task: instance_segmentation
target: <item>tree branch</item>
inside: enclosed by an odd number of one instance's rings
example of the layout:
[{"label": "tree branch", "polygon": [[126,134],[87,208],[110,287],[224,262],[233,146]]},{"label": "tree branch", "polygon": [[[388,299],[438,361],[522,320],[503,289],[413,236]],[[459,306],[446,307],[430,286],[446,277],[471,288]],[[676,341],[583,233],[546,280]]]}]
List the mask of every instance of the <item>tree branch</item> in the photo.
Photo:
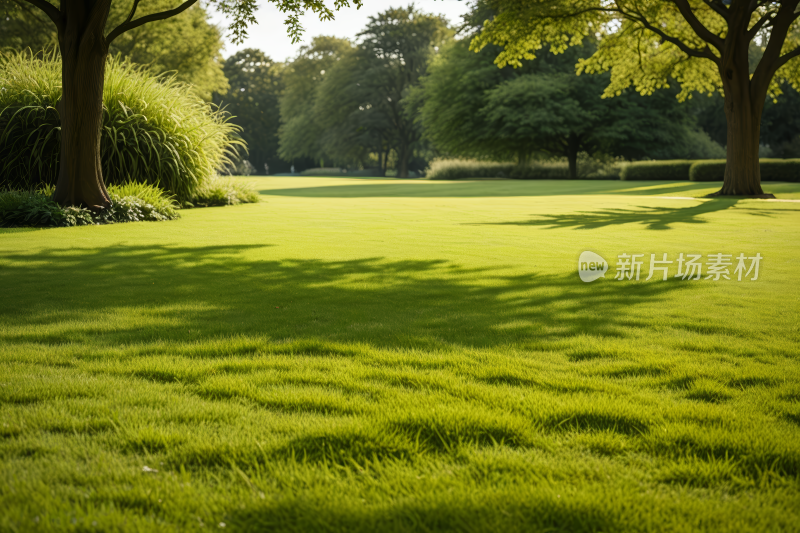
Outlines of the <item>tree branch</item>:
[{"label": "tree branch", "polygon": [[626,16],[639,23],[648,30],[660,36],[663,40],[675,45],[682,51],[688,55],[693,57],[709,59],[718,65],[720,59],[712,53],[707,44],[704,50],[698,50],[689,46],[679,39],[665,33],[664,31],[648,22],[645,18],[634,17],[631,13]]},{"label": "tree branch", "polygon": [[699,38],[713,45],[721,53],[724,46],[724,39],[716,35],[706,28],[694,14],[688,0],[672,0],[677,7],[681,14]]},{"label": "tree branch", "polygon": [[765,24],[769,23],[773,20],[773,16],[778,12],[770,10],[761,17],[751,29],[747,32],[746,37],[748,41],[752,40],[762,28]]},{"label": "tree branch", "polygon": [[[126,32],[148,23],[160,20],[168,19],[181,13],[196,3],[199,0],[188,0],[174,9],[160,12],[145,16],[135,20],[128,20],[121,24],[110,33],[106,39],[106,44],[110,45],[117,37]],[[136,5],[139,1],[135,1],[133,10],[130,16],[132,18]]]},{"label": "tree branch", "polygon": [[56,26],[59,32],[63,30],[63,18],[59,9],[45,0],[24,0],[38,8],[46,14]]},{"label": "tree branch", "polygon": [[777,64],[777,68],[781,67],[793,59],[800,56],[800,47],[799,47],[783,55],[778,59]]},{"label": "tree branch", "polygon": [[703,0],[704,3],[721,16],[727,21],[729,18],[729,13],[726,8],[724,4],[719,0]]}]

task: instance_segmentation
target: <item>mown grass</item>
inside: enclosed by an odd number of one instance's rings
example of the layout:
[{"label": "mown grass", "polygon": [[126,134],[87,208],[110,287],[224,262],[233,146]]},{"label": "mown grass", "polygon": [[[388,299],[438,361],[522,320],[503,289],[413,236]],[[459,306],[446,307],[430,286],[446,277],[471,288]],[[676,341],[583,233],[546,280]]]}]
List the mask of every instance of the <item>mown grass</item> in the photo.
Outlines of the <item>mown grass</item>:
[{"label": "mown grass", "polygon": [[[0,530],[157,531],[224,529],[238,531],[792,531],[800,525],[800,301],[799,203],[749,200],[682,200],[657,196],[698,196],[708,184],[613,182],[407,182],[329,178],[249,178],[262,192],[262,202],[219,210],[187,210],[179,221],[147,224],[0,232]],[[764,258],[758,282],[616,282],[611,277],[584,285],[575,272],[577,256],[588,248],[614,262],[617,253],[761,253]],[[783,198],[800,195],[800,185],[767,184]]]}]

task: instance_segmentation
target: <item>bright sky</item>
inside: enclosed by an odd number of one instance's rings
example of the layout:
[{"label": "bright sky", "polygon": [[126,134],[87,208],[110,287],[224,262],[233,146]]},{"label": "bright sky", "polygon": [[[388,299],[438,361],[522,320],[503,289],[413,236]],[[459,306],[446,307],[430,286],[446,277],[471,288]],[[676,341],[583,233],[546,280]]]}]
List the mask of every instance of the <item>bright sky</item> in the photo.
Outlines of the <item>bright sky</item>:
[{"label": "bright sky", "polygon": [[[314,37],[320,35],[332,35],[354,39],[368,22],[368,17],[373,16],[391,7],[407,6],[412,0],[363,0],[363,7],[359,10],[352,8],[346,8],[336,13],[336,17],[334,21],[321,22],[312,14],[305,15],[302,21],[305,32],[300,43],[292,45],[284,24],[285,15],[281,14],[270,2],[263,2],[256,15],[259,24],[248,29],[249,37],[241,45],[234,45],[228,39],[223,54],[227,57],[244,48],[257,48],[262,50],[274,60],[284,61],[295,56],[302,45],[308,43]],[[462,15],[469,10],[470,3],[466,0],[416,0],[414,3],[419,11],[444,15],[452,23],[460,23]],[[223,17],[212,13],[212,19],[225,28],[226,23]],[[333,2],[327,2],[330,7]]]}]

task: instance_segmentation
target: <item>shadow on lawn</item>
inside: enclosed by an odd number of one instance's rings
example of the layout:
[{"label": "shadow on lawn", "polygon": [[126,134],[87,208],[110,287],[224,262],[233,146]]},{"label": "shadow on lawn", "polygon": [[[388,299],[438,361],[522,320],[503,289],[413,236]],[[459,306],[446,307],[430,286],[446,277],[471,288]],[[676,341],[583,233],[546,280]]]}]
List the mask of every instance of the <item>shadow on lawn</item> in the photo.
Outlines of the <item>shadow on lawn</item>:
[{"label": "shadow on lawn", "polygon": [[[553,215],[539,215],[538,218],[526,221],[493,223],[479,225],[497,225],[540,226],[552,229],[560,228],[591,229],[624,224],[645,224],[648,229],[659,230],[670,229],[670,225],[677,223],[700,224],[708,222],[702,216],[734,207],[739,199],[712,199],[687,207],[653,207],[641,206],[637,209],[607,209],[594,212],[581,212]],[[755,210],[751,215],[764,216],[773,216],[763,210]]]},{"label": "shadow on lawn", "polygon": [[[648,328],[646,314],[637,316],[636,305],[663,300],[674,290],[692,290],[679,282],[616,282],[609,279],[584,285],[568,264],[563,275],[507,275],[502,267],[474,269],[441,260],[419,261],[390,261],[380,258],[343,261],[291,260],[269,261],[252,258],[259,246],[176,247],[123,245],[89,250],[46,250],[36,253],[10,253],[0,272],[0,286],[5,287],[0,312],[0,343],[41,343],[50,345],[77,342],[97,347],[166,341],[194,343],[241,336],[280,342],[288,339],[309,341],[307,352],[330,350],[323,343],[366,343],[375,347],[437,349],[452,346],[488,346],[511,345],[532,349],[545,348],[551,342],[582,334],[604,337],[625,337],[632,328]],[[225,348],[219,344],[209,355]],[[592,358],[588,353],[575,358]]]}]

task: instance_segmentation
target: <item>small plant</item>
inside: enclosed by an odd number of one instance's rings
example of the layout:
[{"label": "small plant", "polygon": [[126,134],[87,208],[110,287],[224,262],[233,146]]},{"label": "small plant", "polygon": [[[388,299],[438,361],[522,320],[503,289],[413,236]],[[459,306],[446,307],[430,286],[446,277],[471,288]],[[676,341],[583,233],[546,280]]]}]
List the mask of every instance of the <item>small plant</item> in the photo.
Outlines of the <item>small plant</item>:
[{"label": "small plant", "polygon": [[184,207],[204,207],[234,205],[242,203],[255,203],[259,202],[259,195],[250,184],[241,180],[230,178],[214,177],[203,182],[197,190],[190,202],[185,202]]}]

